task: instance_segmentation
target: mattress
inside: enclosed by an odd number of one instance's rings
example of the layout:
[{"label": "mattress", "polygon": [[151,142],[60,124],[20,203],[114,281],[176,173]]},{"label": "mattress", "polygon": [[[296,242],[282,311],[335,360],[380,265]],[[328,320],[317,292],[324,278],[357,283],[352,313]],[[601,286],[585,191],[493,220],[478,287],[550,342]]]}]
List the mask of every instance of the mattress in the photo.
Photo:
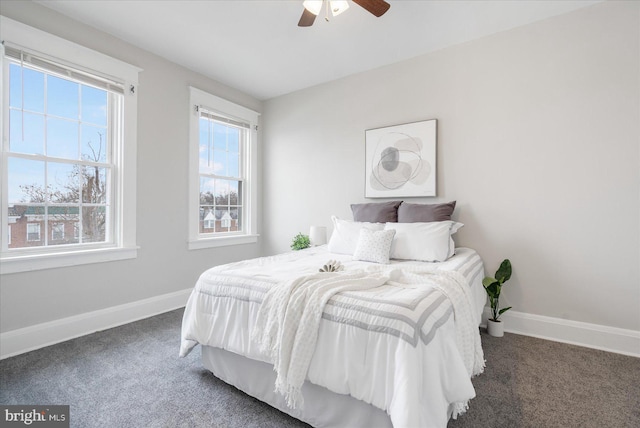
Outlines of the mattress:
[{"label": "mattress", "polygon": [[[390,283],[374,290],[339,293],[328,302],[322,315],[315,352],[307,373],[307,383],[334,394],[363,402],[387,414],[393,426],[445,426],[449,418],[458,414],[475,395],[468,370],[461,354],[460,334],[456,329],[456,318],[461,318],[452,308],[452,304],[435,285],[406,286]],[[463,278],[469,302],[469,312],[475,325],[479,324],[486,297],[481,281],[484,275],[482,260],[473,249],[458,248],[454,256],[442,263],[393,261],[387,266],[351,260],[352,257],[329,253],[324,245],[305,250],[218,266],[204,272],[196,284],[186,308],[183,322],[181,355],[185,355],[197,344],[204,345],[203,357],[207,366],[224,380],[248,392],[240,372],[237,379],[228,373],[230,369],[219,369],[225,364],[208,361],[215,349],[222,350],[226,358],[232,355],[269,366],[272,362],[250,338],[262,300],[268,289],[315,272],[330,259],[341,261],[347,272],[357,270],[377,272],[395,270],[418,272],[434,280],[451,271]],[[306,409],[289,409],[288,413],[319,426],[332,425],[313,417],[316,399],[305,397]],[[422,306],[430,310],[413,313]]]}]

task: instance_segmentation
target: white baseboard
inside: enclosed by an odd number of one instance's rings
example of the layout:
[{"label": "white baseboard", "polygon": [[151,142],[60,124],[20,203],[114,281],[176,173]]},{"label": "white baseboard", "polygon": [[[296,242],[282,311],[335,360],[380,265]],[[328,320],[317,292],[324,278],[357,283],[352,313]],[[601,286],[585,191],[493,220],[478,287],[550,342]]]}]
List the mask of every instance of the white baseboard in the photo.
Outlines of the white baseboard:
[{"label": "white baseboard", "polygon": [[[640,357],[640,331],[630,330],[556,318],[530,314],[510,310],[499,317],[504,323],[504,331],[529,336],[602,350],[636,357]],[[483,316],[483,327],[490,315],[490,308],[485,306]]]},{"label": "white baseboard", "polygon": [[0,334],[0,360],[13,356],[99,331],[115,327],[176,309],[184,307],[192,290],[192,288],[100,310],[69,317],[7,332]]}]

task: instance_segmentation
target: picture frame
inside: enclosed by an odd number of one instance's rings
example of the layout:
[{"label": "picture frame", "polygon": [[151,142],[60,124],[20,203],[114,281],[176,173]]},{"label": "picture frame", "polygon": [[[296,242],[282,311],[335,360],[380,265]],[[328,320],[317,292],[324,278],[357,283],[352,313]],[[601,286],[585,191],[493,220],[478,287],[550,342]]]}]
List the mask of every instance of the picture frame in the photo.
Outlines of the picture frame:
[{"label": "picture frame", "polygon": [[431,197],[436,196],[436,155],[437,119],[427,120],[367,130],[365,132],[365,198]]}]

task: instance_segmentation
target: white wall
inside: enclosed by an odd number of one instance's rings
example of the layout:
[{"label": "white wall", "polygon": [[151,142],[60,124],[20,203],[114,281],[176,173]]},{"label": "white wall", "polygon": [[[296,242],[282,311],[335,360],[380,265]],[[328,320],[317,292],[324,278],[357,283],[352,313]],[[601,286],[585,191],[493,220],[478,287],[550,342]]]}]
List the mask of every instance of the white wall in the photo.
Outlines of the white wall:
[{"label": "white wall", "polygon": [[210,266],[260,255],[259,244],[194,251],[187,251],[187,180],[189,84],[257,111],[263,108],[260,101],[218,83],[31,2],[2,1],[1,13],[6,16],[140,67],[144,70],[140,75],[138,96],[137,235],[139,250],[137,259],[124,261],[4,275],[0,278],[0,331],[4,333],[48,322],[156,297],[192,287],[201,272]]},{"label": "white wall", "polygon": [[270,100],[264,104],[264,250],[267,254],[287,250],[293,236],[313,224],[330,226],[330,214],[351,219],[349,204],[364,201],[364,130],[425,119],[438,119],[438,198],[418,199],[411,202],[458,201],[455,217],[466,225],[457,235],[458,244],[477,249],[484,259],[489,273],[493,273],[503,258],[511,258],[515,275],[503,290],[501,304],[525,313],[640,332],[640,22],[640,2],[608,2],[399,63]]}]

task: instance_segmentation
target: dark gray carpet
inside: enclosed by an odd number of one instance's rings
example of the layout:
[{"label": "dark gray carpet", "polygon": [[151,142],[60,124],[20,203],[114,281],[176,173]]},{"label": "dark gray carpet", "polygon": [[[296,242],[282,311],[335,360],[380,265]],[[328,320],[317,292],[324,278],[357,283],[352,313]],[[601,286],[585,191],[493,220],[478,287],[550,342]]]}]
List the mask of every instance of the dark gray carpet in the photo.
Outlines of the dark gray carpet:
[{"label": "dark gray carpet", "polygon": [[[70,404],[72,427],[309,427],[304,424],[246,395],[218,380],[201,366],[198,350],[182,360],[177,357],[182,309],[0,361],[0,404]],[[640,359],[522,336],[509,334],[499,339],[482,334],[482,338],[487,364],[484,374],[474,379],[477,395],[466,414],[449,423],[448,427],[640,427]]]},{"label": "dark gray carpet", "polygon": [[468,412],[456,420],[449,423],[448,428],[507,427],[549,428],[553,427],[608,428],[640,428],[640,358],[636,358],[597,350],[508,333],[502,338],[493,338],[482,331],[482,341],[486,362],[485,372],[472,380],[476,391],[476,398],[471,401]]}]

